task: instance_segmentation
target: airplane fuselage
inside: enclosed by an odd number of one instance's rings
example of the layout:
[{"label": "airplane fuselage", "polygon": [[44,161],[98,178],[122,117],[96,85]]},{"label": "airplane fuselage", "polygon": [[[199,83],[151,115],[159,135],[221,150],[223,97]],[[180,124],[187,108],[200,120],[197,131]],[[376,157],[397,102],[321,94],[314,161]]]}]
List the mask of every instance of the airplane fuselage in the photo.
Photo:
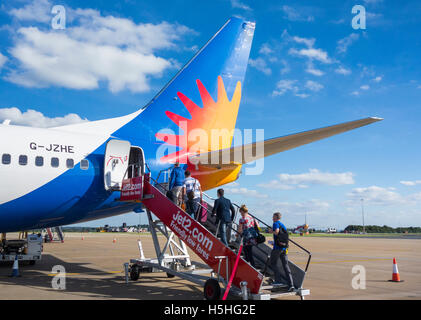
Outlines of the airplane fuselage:
[{"label": "airplane fuselage", "polygon": [[109,139],[109,135],[101,135],[81,134],[56,130],[4,125],[0,125],[0,175],[2,179],[0,189],[0,231],[4,232],[60,225],[100,218],[123,213],[136,209],[137,205],[118,202],[119,192],[106,191],[104,187],[104,158],[105,144]]}]

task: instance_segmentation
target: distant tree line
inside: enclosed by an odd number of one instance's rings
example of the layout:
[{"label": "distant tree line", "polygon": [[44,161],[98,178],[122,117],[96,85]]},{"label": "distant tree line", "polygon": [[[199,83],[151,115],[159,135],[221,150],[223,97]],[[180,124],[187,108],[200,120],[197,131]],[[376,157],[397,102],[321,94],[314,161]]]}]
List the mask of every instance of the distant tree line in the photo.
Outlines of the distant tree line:
[{"label": "distant tree line", "polygon": [[62,227],[63,232],[95,232],[96,230],[96,228],[94,227]]},{"label": "distant tree line", "polygon": [[[385,226],[367,225],[369,226],[365,226],[365,229],[366,233],[421,233],[421,227],[401,227],[395,228],[384,225]],[[343,230],[346,232],[353,233],[358,232],[363,232],[363,226],[359,225],[349,225]]]}]

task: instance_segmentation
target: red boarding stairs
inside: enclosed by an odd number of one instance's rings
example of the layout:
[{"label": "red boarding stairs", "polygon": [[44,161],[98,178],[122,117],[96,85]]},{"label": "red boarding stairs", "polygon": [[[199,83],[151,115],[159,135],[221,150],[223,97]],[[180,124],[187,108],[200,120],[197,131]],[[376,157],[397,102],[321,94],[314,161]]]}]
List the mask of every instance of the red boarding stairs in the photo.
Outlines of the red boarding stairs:
[{"label": "red boarding stairs", "polygon": [[[175,204],[165,195],[161,192],[162,186],[155,187],[151,182],[150,173],[143,176],[123,180],[121,192],[121,201],[134,202],[142,202],[148,213],[149,220],[151,224],[151,212],[156,216],[165,227],[170,229],[180,240],[181,243],[186,245],[200,257],[211,270],[224,280],[225,285],[231,277],[232,279],[232,287],[238,292],[242,292],[242,296],[274,298],[274,294],[271,293],[275,286],[266,285],[262,285],[268,270],[268,255],[270,251],[269,247],[263,244],[265,251],[260,248],[264,253],[260,253],[265,261],[265,265],[264,270],[257,270],[242,258],[238,259],[237,268],[234,270],[237,254],[230,248],[226,246],[210,231]],[[277,296],[294,294],[299,295],[303,300],[305,295],[309,295],[309,290],[302,289],[301,286],[305,272],[294,265],[293,271],[294,285],[296,281],[294,272],[297,268],[302,271],[300,274],[299,285],[296,291],[292,293],[282,292],[276,294]],[[173,270],[163,267],[160,271],[166,271],[169,277]],[[261,290],[269,290],[269,294],[263,295]],[[205,287],[205,297],[207,297],[206,291],[210,289]],[[143,252],[139,243],[142,257]],[[155,246],[158,241],[154,239]],[[158,249],[157,255],[161,254]],[[190,276],[187,280],[192,280]]]}]

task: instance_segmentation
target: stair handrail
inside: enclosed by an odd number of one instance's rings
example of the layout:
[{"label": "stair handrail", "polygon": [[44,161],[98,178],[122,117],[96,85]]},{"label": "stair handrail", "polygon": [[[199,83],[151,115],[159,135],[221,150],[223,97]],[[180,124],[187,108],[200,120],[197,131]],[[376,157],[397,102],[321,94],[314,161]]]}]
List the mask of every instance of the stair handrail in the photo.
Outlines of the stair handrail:
[{"label": "stair handrail", "polygon": [[[161,183],[160,183],[152,177],[150,175],[150,178],[155,184],[160,186],[162,188],[167,192],[170,191],[169,188]],[[240,241],[243,241],[243,237],[242,234],[241,234],[229,224],[227,224],[227,228],[236,233],[240,236]],[[206,208],[200,203],[198,203],[200,207],[201,207],[207,211],[207,212],[212,214],[212,213],[206,206]],[[237,226],[239,225],[233,221],[231,223]],[[215,236],[217,235],[219,227],[219,224],[217,230],[216,228],[216,232]],[[199,220],[198,222],[200,223]],[[209,229],[208,231],[210,232]]]},{"label": "stair handrail", "polygon": [[[308,257],[305,269],[305,272],[307,272],[311,259],[311,252],[303,247],[293,240],[291,239],[288,240],[295,245],[306,253],[307,253]],[[254,215],[252,213],[248,212],[249,215],[254,219],[258,221],[264,225],[269,228],[273,228],[265,222]],[[234,203],[233,204],[236,207],[238,211],[241,207],[238,204]],[[207,198],[212,199],[213,199],[212,197],[204,193],[203,193]]]},{"label": "stair handrail", "polygon": [[[312,257],[311,252],[306,249],[291,239],[289,239],[289,241],[306,253],[307,253],[308,257],[305,269],[304,271],[307,272]],[[151,178],[155,183],[161,186],[164,190],[169,191],[169,188],[167,188],[160,183],[157,182],[158,179],[162,171],[170,170],[173,167],[169,167],[169,168],[161,170],[158,175],[158,176],[157,180],[153,179],[151,176]],[[258,221],[264,225],[269,228],[271,228],[272,227],[259,218],[252,214],[253,213],[248,212],[249,215],[254,219]],[[236,203],[232,203],[237,209],[233,220],[235,220],[238,212],[241,207],[237,204]],[[214,201],[217,198],[214,198],[204,192],[201,193],[210,200]],[[207,207],[205,208],[200,202],[199,205],[209,213],[210,211]],[[228,225],[228,228],[235,231],[238,235],[240,233],[239,232]],[[234,221],[231,222],[238,227],[238,224]],[[255,247],[264,252],[259,246],[255,246]],[[219,228],[219,224],[216,230],[216,236]],[[267,261],[266,264],[268,263]]]}]

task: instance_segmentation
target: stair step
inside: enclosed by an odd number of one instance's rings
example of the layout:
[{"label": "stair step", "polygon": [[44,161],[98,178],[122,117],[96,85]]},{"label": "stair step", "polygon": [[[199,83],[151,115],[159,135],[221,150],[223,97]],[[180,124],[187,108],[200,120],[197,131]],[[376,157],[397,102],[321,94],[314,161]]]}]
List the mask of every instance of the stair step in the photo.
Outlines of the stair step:
[{"label": "stair step", "polygon": [[266,285],[261,287],[261,289],[266,290],[276,289],[280,289],[280,290],[284,288],[285,289],[289,289],[289,286],[284,284],[279,284],[281,285]]}]

